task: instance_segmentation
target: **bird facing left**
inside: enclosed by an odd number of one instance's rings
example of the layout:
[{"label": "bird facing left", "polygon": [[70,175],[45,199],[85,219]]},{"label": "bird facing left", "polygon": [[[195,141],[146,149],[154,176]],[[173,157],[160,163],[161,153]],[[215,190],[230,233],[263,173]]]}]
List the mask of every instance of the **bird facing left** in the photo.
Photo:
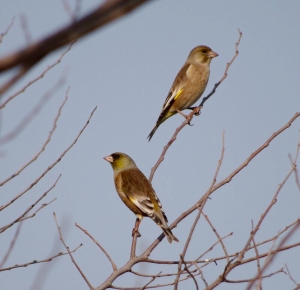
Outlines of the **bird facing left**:
[{"label": "bird facing left", "polygon": [[178,242],[178,239],[174,236],[167,223],[168,221],[159,199],[154,190],[151,184],[142,172],[138,168],[132,158],[124,153],[117,152],[103,158],[111,164],[114,174],[114,181],[116,190],[124,204],[136,215],[138,220],[136,231],[143,217],[150,217],[162,230],[170,243],[174,241]]}]

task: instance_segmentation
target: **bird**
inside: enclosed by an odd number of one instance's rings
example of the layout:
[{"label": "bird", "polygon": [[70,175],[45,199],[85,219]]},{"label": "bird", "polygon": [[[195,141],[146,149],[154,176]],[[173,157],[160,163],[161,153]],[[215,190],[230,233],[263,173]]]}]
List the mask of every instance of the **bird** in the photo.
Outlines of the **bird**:
[{"label": "bird", "polygon": [[145,176],[139,169],[131,157],[124,153],[120,152],[116,152],[103,158],[111,164],[114,174],[114,181],[116,190],[124,204],[136,215],[136,225],[132,233],[133,235],[136,230],[139,235],[138,228],[143,217],[149,217],[162,229],[170,244],[173,241],[179,241],[173,234],[168,225],[168,220],[163,209],[160,201],[151,184]]},{"label": "bird", "polygon": [[159,126],[170,117],[177,113],[181,113],[184,116],[181,112],[186,109],[194,109],[190,107],[199,100],[205,89],[209,79],[211,59],[219,55],[207,46],[201,45],[192,49],[186,61],[178,73],[170,89],[167,97],[162,107],[162,109],[156,124],[148,136],[148,141],[150,141]]}]

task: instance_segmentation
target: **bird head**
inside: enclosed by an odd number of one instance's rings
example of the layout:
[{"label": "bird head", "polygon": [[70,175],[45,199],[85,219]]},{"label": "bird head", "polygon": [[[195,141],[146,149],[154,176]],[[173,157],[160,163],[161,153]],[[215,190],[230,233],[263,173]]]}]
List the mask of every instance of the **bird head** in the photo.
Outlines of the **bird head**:
[{"label": "bird head", "polygon": [[195,62],[199,64],[210,64],[212,58],[217,57],[218,55],[216,52],[212,51],[212,49],[206,46],[202,45],[194,48],[190,53],[188,57],[188,60],[192,62]]},{"label": "bird head", "polygon": [[125,169],[134,168],[137,166],[131,157],[124,153],[118,152],[116,152],[112,154],[103,158],[104,160],[108,161],[111,165],[115,173],[118,172],[119,172]]}]

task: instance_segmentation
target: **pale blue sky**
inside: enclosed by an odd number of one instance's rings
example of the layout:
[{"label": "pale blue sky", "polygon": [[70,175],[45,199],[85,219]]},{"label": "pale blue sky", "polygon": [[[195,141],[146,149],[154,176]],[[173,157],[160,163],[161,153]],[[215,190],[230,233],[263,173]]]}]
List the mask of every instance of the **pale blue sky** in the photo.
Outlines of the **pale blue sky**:
[{"label": "pale blue sky", "polygon": [[[13,252],[5,266],[43,259],[63,250],[52,214],[56,212],[67,243],[72,249],[83,242],[83,246],[74,256],[94,287],[100,285],[112,270],[106,258],[88,238],[74,226],[76,222],[86,229],[105,247],[120,268],[127,260],[130,252],[132,226],[136,218],[123,204],[115,191],[110,165],[101,158],[116,151],[122,151],[130,155],[147,177],[173,132],[183,121],[182,116],[175,116],[160,126],[150,143],[145,140],[154,125],[171,84],[191,49],[200,44],[208,45],[220,55],[211,62],[211,74],[206,94],[223,75],[226,63],[232,58],[239,28],[243,33],[239,55],[229,71],[228,77],[205,106],[200,117],[192,119],[193,127],[184,127],[154,176],[153,185],[171,222],[200,198],[210,186],[220,155],[223,129],[225,133],[225,156],[218,180],[224,179],[300,109],[299,92],[299,59],[300,1],[231,1],[161,0],[148,3],[129,15],[78,41],[59,65],[5,108],[1,113],[1,137],[11,131],[63,74],[66,78],[65,84],[51,99],[30,125],[13,141],[2,147],[0,181],[9,176],[35,155],[45,141],[66,91],[70,87],[69,97],[51,142],[39,159],[12,181],[1,188],[0,203],[5,204],[37,178],[61,153],[73,140],[86,121],[94,106],[98,107],[89,125],[77,143],[55,168],[48,173],[32,190],[1,214],[1,227],[13,219],[51,186],[61,172],[63,178],[43,202],[58,197],[57,201],[23,224],[20,236]],[[232,231],[234,235],[224,241],[230,254],[240,250],[246,241],[251,229],[251,220],[258,221],[290,167],[288,152],[294,155],[299,137],[300,120],[297,120],[234,179],[212,195],[204,210],[222,237]],[[1,45],[0,58],[26,44],[20,24],[20,14],[26,15],[33,41],[69,22],[69,17],[63,9],[62,1],[18,1],[2,0],[0,6],[0,32],[4,31],[15,15],[15,23]],[[1,273],[0,289],[30,289],[36,276],[47,272],[41,289],[88,289],[68,255],[47,264],[45,269],[41,264]],[[262,241],[272,236],[299,217],[300,196],[292,175],[256,237],[256,241]],[[180,223],[174,232],[181,242],[170,245],[165,239],[152,254],[151,258],[178,260],[195,214]],[[203,252],[217,239],[202,217],[186,257],[191,260]],[[295,278],[300,277],[299,264],[299,247],[279,255],[267,273],[280,269],[286,262]],[[142,236],[138,241],[138,253],[146,248],[162,231],[149,219],[144,219],[140,228]],[[38,75],[59,57],[61,50],[47,57],[3,97],[8,97]],[[295,285],[282,273],[263,281],[264,289],[292,289]],[[228,278],[235,280],[250,278],[257,271],[254,263],[232,272]],[[225,265],[221,262],[204,269],[204,275],[209,282],[215,281]],[[0,258],[5,253],[15,231],[15,226],[0,236]],[[146,284],[128,273],[113,284],[120,286],[137,286]],[[139,265],[134,269],[155,274],[168,268],[152,265]],[[86,0],[81,2],[85,13],[101,1]],[[245,284],[221,284],[218,289],[245,289]],[[219,246],[205,258],[224,255]],[[191,281],[181,285],[178,289],[195,289]],[[299,231],[289,243],[300,240]],[[199,279],[200,289],[204,288],[203,282]],[[260,252],[269,250],[270,244]]]}]

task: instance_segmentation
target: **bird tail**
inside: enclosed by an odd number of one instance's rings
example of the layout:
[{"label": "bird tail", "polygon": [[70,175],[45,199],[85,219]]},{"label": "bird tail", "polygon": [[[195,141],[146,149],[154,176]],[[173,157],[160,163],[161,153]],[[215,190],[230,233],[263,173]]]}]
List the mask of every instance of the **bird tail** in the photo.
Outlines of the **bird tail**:
[{"label": "bird tail", "polygon": [[150,133],[147,138],[148,140],[149,143],[151,139],[154,134],[158,128],[160,124],[156,124],[155,126]]},{"label": "bird tail", "polygon": [[163,226],[162,224],[161,228],[163,231],[165,235],[169,242],[169,243],[173,243],[171,242],[173,241],[179,242],[179,240],[174,236],[172,232],[168,226]]},{"label": "bird tail", "polygon": [[147,138],[148,140],[149,143],[151,139],[154,134],[160,125],[170,117],[177,113],[178,112],[165,112],[163,111],[160,115],[157,121],[155,126],[150,133]]}]

